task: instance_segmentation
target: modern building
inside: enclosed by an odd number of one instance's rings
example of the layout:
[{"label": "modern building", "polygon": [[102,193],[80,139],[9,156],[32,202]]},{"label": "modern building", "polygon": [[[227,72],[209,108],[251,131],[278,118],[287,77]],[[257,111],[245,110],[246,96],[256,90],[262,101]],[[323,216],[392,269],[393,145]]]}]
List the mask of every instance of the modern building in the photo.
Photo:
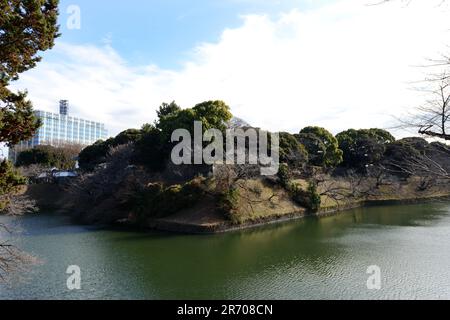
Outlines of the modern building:
[{"label": "modern building", "polygon": [[40,145],[46,145],[59,146],[67,144],[72,144],[84,146],[90,145],[99,140],[104,140],[108,137],[108,133],[103,123],[73,117],[69,115],[69,104],[67,100],[60,100],[60,110],[59,114],[36,110],[35,115],[41,120],[42,125],[34,136],[29,140],[23,141],[9,149],[9,159],[13,162],[15,162],[19,153],[25,150],[33,148]]}]

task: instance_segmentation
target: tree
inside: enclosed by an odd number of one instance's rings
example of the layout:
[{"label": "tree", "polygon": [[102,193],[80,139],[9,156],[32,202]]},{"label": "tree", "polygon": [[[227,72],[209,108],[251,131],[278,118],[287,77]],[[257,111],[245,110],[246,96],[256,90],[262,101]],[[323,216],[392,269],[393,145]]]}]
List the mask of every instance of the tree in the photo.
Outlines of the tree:
[{"label": "tree", "polygon": [[38,146],[36,147],[19,153],[16,164],[16,166],[21,167],[25,167],[33,165],[41,165],[48,168],[53,167],[60,169],[74,169],[76,162],[75,158],[78,156],[80,149],[78,148],[63,147],[43,146]]},{"label": "tree", "polygon": [[124,131],[120,133],[115,137],[107,140],[106,141],[100,140],[96,142],[92,145],[85,148],[80,152],[79,157],[79,165],[82,170],[90,171],[94,170],[97,165],[104,163],[108,155],[110,149],[118,146],[136,142],[141,139],[144,134],[146,130],[149,130],[145,124],[141,130],[137,129],[129,129]]},{"label": "tree", "polygon": [[308,153],[303,145],[298,141],[294,135],[285,132],[281,132],[279,136],[279,145],[280,153],[279,151],[280,159],[280,163],[285,163],[294,168],[302,168],[308,161]]},{"label": "tree", "polygon": [[339,143],[339,147],[343,152],[343,165],[350,168],[363,169],[368,165],[378,163],[382,158],[386,149],[386,145],[395,141],[395,138],[387,131],[380,129],[362,129],[360,130],[350,129],[340,133],[336,137]]},{"label": "tree", "polygon": [[176,114],[177,112],[181,111],[181,108],[174,102],[176,101],[172,101],[170,104],[166,103],[162,103],[162,104],[157,112],[158,119],[160,119],[164,117],[172,114]]},{"label": "tree", "polygon": [[58,13],[58,0],[14,0],[10,1],[3,1],[0,5],[0,141],[12,145],[29,138],[35,133],[40,124],[33,114],[31,102],[27,100],[25,92],[14,93],[7,88],[10,82],[18,79],[19,74],[32,68],[42,59],[37,53],[52,48],[55,39],[58,35],[57,17]]},{"label": "tree", "polygon": [[142,136],[144,128],[143,126],[143,129],[129,129],[124,131],[120,133],[115,137],[113,142],[113,146],[117,146],[135,142],[135,141],[139,140]]},{"label": "tree", "polygon": [[0,195],[0,212],[7,206],[7,201],[9,197],[9,193],[16,191],[17,187],[24,184],[26,182],[24,178],[16,171],[15,171],[10,162],[3,160],[0,164],[0,189],[2,192]]},{"label": "tree", "polygon": [[[37,52],[47,50],[53,47],[55,38],[59,35],[57,23],[58,9],[58,0],[9,0],[0,2],[0,143],[5,143],[9,145],[13,145],[32,136],[41,125],[34,115],[31,102],[27,100],[25,92],[14,93],[8,87],[11,81],[18,80],[19,74],[34,67],[41,59]],[[0,242],[0,278],[13,269],[20,263],[24,261],[23,257],[12,246]],[[0,172],[0,197],[4,197],[11,191],[10,186],[21,182],[16,177],[11,165],[6,162],[2,162]]]},{"label": "tree", "polygon": [[417,128],[419,134],[430,137],[439,138],[445,140],[450,141],[450,75],[444,71],[437,79],[428,79],[429,87],[426,91],[428,93],[429,97],[425,103],[417,108],[411,114],[406,120],[401,120],[402,124],[402,127],[410,127]]},{"label": "tree", "polygon": [[450,165],[449,161],[450,155],[450,148],[444,144],[438,143],[429,144],[425,139],[414,137],[412,138],[404,138],[388,145],[381,166],[387,171],[406,178],[412,176],[421,177],[429,180],[436,184],[441,183],[447,184],[450,179]]},{"label": "tree", "polygon": [[229,106],[222,101],[218,100],[214,101],[209,101],[198,104],[193,108],[195,119],[202,122],[204,130],[207,130],[212,128],[217,129],[224,131],[226,128],[228,122],[232,119],[233,115],[231,114]]},{"label": "tree", "polygon": [[156,128],[161,131],[164,141],[169,142],[173,132],[178,129],[185,129],[193,133],[194,121],[202,121],[202,126],[204,131],[213,128],[223,131],[226,129],[227,124],[232,118],[229,106],[222,101],[216,100],[218,101],[208,101],[198,104],[192,108],[182,109],[173,102],[169,105],[164,103],[160,108],[158,112],[159,119],[156,123]]},{"label": "tree", "polygon": [[[429,84],[429,88],[425,90],[430,95],[425,103],[418,107],[405,118],[399,119],[401,124],[399,127],[404,128],[413,128],[417,129],[419,134],[429,137],[437,138],[450,141],[450,127],[449,123],[450,117],[450,72],[446,70],[437,75],[432,75],[432,78],[426,80]],[[450,56],[444,54],[440,59],[432,60],[432,67],[443,67],[448,68],[450,65]],[[380,2],[392,2],[395,0],[384,0]],[[412,0],[401,0],[409,3]],[[448,1],[442,0],[440,4]]]},{"label": "tree", "polygon": [[323,128],[319,127],[307,127],[300,131],[300,134],[295,137],[303,144],[308,152],[310,163],[316,166],[321,166],[327,168],[333,168],[340,164],[343,160],[343,152],[339,149],[339,145],[337,140],[330,132]]},{"label": "tree", "polygon": [[160,130],[153,126],[147,126],[145,132],[141,138],[136,143],[136,154],[134,160],[136,163],[144,165],[152,171],[160,171],[164,169],[164,166],[170,152],[169,145],[164,139]]},{"label": "tree", "polygon": [[171,136],[174,131],[178,129],[187,129],[192,135],[194,132],[194,122],[199,120],[202,124],[203,131],[213,128],[225,131],[228,122],[233,118],[229,106],[222,101],[208,101],[198,104],[192,108],[182,109],[174,101],[171,104],[163,103],[157,112],[158,118],[154,126],[149,125],[145,125],[143,129],[145,131],[141,139],[136,142],[136,159],[137,163],[145,165],[152,171],[160,171],[164,169],[172,148]]}]

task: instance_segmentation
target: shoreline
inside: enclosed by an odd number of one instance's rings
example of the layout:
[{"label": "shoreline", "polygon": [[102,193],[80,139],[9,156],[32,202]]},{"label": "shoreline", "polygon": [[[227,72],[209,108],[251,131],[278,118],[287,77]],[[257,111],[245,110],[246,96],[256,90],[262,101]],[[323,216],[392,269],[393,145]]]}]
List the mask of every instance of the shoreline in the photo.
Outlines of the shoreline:
[{"label": "shoreline", "polygon": [[[347,203],[339,205],[332,205],[322,208],[316,213],[301,210],[280,214],[274,213],[273,215],[246,221],[241,224],[234,224],[230,221],[224,220],[220,220],[209,223],[198,223],[186,221],[180,221],[169,217],[157,219],[150,219],[138,225],[126,219],[108,224],[99,224],[105,227],[109,226],[144,231],[149,230],[172,233],[199,235],[212,235],[251,229],[307,218],[319,218],[334,216],[349,210],[365,207],[410,204],[441,200],[450,201],[450,192],[443,192],[439,194],[432,193],[427,195],[398,198],[371,199],[356,201],[348,201]],[[40,185],[36,187],[28,188],[29,195],[37,200],[42,211],[46,210],[65,215],[70,216],[75,223],[79,223],[85,225],[95,225],[95,223],[90,223],[79,220],[68,212],[60,207],[59,202],[54,199],[61,198],[64,193],[55,186]],[[46,195],[48,191],[51,191],[53,196],[49,199]]]},{"label": "shoreline", "polygon": [[144,228],[152,230],[175,233],[198,235],[212,235],[257,228],[275,224],[298,220],[306,218],[321,218],[335,216],[346,211],[360,208],[381,206],[414,204],[440,200],[450,201],[450,194],[438,196],[429,196],[417,198],[401,199],[371,200],[360,201],[340,206],[325,208],[316,213],[295,213],[261,219],[258,221],[250,221],[239,225],[235,225],[229,222],[206,226],[204,225],[175,222],[164,220],[149,220]]}]

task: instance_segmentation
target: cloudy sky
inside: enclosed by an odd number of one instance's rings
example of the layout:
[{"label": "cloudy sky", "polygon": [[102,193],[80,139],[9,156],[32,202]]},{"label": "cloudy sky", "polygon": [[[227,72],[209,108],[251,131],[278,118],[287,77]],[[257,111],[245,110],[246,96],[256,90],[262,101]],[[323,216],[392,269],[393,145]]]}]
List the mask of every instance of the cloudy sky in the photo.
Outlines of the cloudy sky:
[{"label": "cloudy sky", "polygon": [[[414,88],[425,76],[427,59],[437,58],[448,51],[450,43],[450,7],[439,0],[414,0],[407,6],[405,0],[376,6],[377,0],[179,0],[131,0],[127,1],[91,0],[62,0],[60,11],[61,36],[52,50],[43,54],[43,61],[34,69],[22,75],[20,80],[12,85],[16,89],[27,89],[36,109],[57,111],[59,99],[69,99],[72,114],[105,122],[111,135],[155,120],[155,109],[163,102],[175,101],[185,108],[206,100],[219,99],[229,104],[234,114],[257,126],[272,130],[297,132],[306,125],[325,126],[335,133],[348,128],[390,127],[394,117],[417,105],[423,98]],[[70,15],[67,11],[70,5],[78,5],[81,13],[80,30],[66,27]]]}]

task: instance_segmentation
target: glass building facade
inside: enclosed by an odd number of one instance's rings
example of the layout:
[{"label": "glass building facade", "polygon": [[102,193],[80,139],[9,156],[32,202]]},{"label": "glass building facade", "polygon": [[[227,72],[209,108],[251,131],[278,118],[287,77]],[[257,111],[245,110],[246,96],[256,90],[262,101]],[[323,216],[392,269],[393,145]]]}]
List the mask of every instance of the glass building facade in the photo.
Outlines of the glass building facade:
[{"label": "glass building facade", "polygon": [[17,154],[23,151],[41,145],[45,145],[60,146],[66,144],[75,144],[85,146],[91,145],[99,140],[107,140],[108,134],[105,124],[88,120],[73,117],[68,115],[67,105],[61,105],[60,114],[58,114],[42,111],[35,111],[35,115],[41,120],[42,124],[37,133],[30,140],[21,142],[9,150],[9,157],[11,161],[16,162]]}]

